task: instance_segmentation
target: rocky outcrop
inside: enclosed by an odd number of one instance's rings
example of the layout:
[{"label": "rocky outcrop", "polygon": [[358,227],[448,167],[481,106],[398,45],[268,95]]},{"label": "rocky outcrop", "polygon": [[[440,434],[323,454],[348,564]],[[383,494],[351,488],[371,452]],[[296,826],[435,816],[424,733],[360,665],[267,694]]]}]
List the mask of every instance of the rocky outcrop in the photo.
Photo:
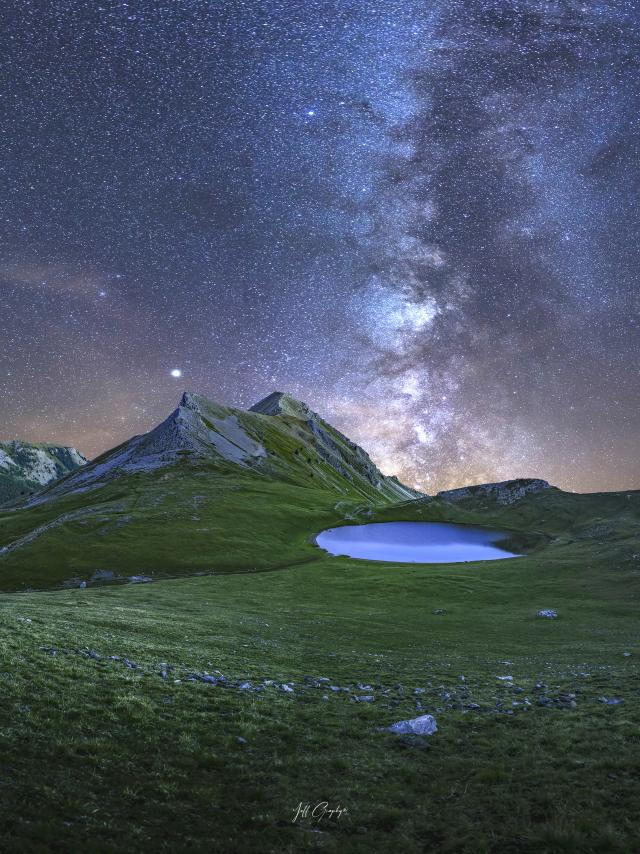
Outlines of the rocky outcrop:
[{"label": "rocky outcrop", "polygon": [[16,499],[36,491],[87,463],[87,459],[74,448],[49,444],[36,444],[14,440],[0,443],[0,503]]},{"label": "rocky outcrop", "polygon": [[437,498],[446,501],[456,503],[471,499],[487,499],[501,505],[507,505],[515,503],[529,494],[555,488],[546,481],[541,479],[519,479],[508,481],[470,486],[441,492],[437,494]]}]

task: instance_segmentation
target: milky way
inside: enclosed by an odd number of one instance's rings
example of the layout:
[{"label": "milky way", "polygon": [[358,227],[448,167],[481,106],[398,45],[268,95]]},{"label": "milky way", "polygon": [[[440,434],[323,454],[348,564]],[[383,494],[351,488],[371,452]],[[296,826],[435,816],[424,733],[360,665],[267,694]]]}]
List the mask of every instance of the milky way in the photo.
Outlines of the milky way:
[{"label": "milky way", "polygon": [[228,404],[246,406],[277,388],[297,395],[367,448],[384,470],[427,490],[517,476],[540,476],[575,491],[640,487],[637,416],[640,400],[639,210],[640,18],[632,3],[522,2],[294,2],[143,2],[78,4],[22,1],[3,4],[0,195],[0,437],[72,443],[90,456],[154,425],[172,409],[184,387]]}]

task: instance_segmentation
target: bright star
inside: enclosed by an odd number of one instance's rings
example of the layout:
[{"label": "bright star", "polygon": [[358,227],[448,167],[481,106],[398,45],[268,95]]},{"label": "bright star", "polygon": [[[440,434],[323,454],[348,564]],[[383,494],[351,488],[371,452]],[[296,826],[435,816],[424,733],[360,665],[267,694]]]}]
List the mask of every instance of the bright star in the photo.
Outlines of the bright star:
[{"label": "bright star", "polygon": [[170,371],[172,377],[176,378],[180,378],[182,375],[182,370],[177,368],[175,368]]}]

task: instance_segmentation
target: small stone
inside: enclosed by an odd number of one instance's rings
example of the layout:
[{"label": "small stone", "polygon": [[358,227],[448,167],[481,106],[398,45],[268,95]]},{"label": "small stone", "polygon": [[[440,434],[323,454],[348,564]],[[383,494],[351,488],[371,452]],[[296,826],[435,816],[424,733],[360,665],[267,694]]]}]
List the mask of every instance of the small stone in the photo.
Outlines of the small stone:
[{"label": "small stone", "polygon": [[425,693],[425,689],[423,688],[415,688],[413,693],[416,695],[424,694]]},{"label": "small stone", "polygon": [[394,723],[388,728],[390,732],[397,734],[424,735],[431,735],[437,731],[437,726],[435,718],[431,715],[426,714],[413,719],[404,720]]},{"label": "small stone", "polygon": [[496,676],[496,679],[500,681],[508,682],[513,681],[513,676],[509,675],[504,675],[506,676]]},{"label": "small stone", "polygon": [[367,702],[367,703],[376,701],[375,700],[375,696],[371,695],[361,695],[357,696],[354,696],[354,700],[358,702]]},{"label": "small stone", "polygon": [[241,736],[237,736],[236,739],[237,743],[241,744],[245,744],[247,743],[247,739]]},{"label": "small stone", "polygon": [[604,696],[598,698],[599,702],[609,705],[617,705],[623,703],[623,699],[619,698],[608,698]]},{"label": "small stone", "polygon": [[252,683],[248,681],[244,682],[242,682],[238,687],[239,690],[243,690],[243,691],[247,690],[251,690],[252,686]]},{"label": "small stone", "polygon": [[282,684],[281,686],[281,690],[286,693],[294,693],[294,689],[290,686],[286,684]]},{"label": "small stone", "polygon": [[631,656],[631,652],[624,652],[623,655],[625,657],[629,657]]},{"label": "small stone", "polygon": [[543,609],[538,611],[536,616],[542,618],[556,619],[558,616],[557,612],[553,609]]},{"label": "small stone", "polygon": [[328,701],[329,700],[329,696],[325,694],[326,695],[323,695],[321,699],[324,701]]},{"label": "small stone", "polygon": [[83,589],[87,587],[87,585],[86,581],[81,581],[79,584],[79,588]]},{"label": "small stone", "polygon": [[58,651],[56,647],[41,646],[40,650],[52,656],[56,656]]},{"label": "small stone", "polygon": [[444,615],[446,614],[446,610],[444,609],[437,609],[432,612],[435,615]]}]

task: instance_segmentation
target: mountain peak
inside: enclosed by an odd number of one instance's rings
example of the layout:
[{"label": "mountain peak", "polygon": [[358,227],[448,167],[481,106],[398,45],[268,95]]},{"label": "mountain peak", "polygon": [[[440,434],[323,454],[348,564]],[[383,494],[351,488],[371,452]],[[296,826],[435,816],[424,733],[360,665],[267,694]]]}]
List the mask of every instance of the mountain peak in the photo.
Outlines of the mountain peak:
[{"label": "mountain peak", "polygon": [[278,415],[287,415],[306,420],[315,415],[307,404],[284,392],[275,391],[252,406],[249,411],[255,412],[260,414],[273,416]]},{"label": "mountain peak", "polygon": [[[380,500],[404,500],[416,497],[417,493],[379,471],[366,452],[311,410],[308,405],[283,392],[273,392],[248,411],[219,405],[203,396],[185,390],[176,409],[162,422],[147,433],[135,437],[102,455],[62,483],[31,499],[31,504],[54,499],[61,492],[97,488],[116,477],[132,474],[152,475],[153,471],[179,465],[182,472],[195,472],[199,465],[224,477],[250,473],[255,477],[287,481],[302,485]],[[283,418],[264,418],[279,415]]]}]

